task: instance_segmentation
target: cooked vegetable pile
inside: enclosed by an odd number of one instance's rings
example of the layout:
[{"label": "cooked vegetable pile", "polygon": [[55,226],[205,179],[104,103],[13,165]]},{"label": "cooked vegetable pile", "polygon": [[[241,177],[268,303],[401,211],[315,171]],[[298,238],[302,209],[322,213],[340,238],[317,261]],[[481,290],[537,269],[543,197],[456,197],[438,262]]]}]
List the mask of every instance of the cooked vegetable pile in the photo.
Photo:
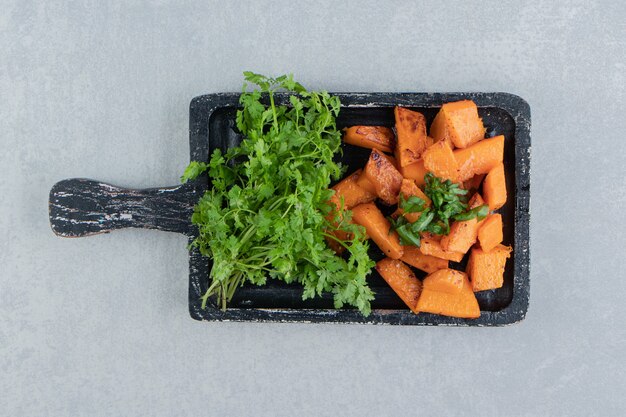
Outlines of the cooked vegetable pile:
[{"label": "cooked vegetable pile", "polygon": [[[425,312],[465,318],[478,318],[481,310],[473,292],[500,288],[503,284],[504,267],[512,249],[501,244],[503,238],[501,214],[491,213],[505,204],[507,197],[503,162],[504,136],[484,139],[485,131],[476,106],[471,100],[443,104],[432,124],[428,136],[425,117],[421,113],[400,107],[394,108],[396,136],[388,127],[372,126],[354,126],[346,129],[344,141],[349,144],[372,149],[369,160],[363,169],[356,172],[335,186],[335,198],[342,199],[353,213],[353,220],[366,228],[366,232],[387,257],[376,264],[377,271],[414,313]],[[399,205],[391,217],[385,218],[374,202],[377,198],[384,205]],[[470,252],[466,272],[450,269],[449,261],[460,262]],[[429,273],[422,281],[417,278],[409,265]],[[384,152],[394,153],[395,159]]]},{"label": "cooked vegetable pile", "polygon": [[[237,288],[245,283],[264,285],[269,278],[303,285],[303,300],[331,292],[336,309],[346,305],[357,307],[364,315],[369,315],[374,296],[365,279],[374,266],[384,279],[414,313],[424,312],[467,318],[480,317],[480,310],[474,292],[499,288],[503,285],[504,268],[512,248],[502,245],[502,216],[494,212],[505,204],[507,197],[503,162],[504,136],[485,138],[485,130],[475,104],[468,100],[444,104],[427,132],[426,118],[420,113],[403,107],[395,107],[395,130],[382,126],[355,126],[344,129],[343,141],[347,144],[371,149],[370,157],[363,169],[356,170],[329,189],[331,183],[342,178],[344,169],[334,160],[342,151],[341,132],[336,129],[336,118],[340,109],[339,99],[324,92],[309,92],[289,75],[273,79],[252,73],[244,73],[246,81],[258,87],[250,91],[245,83],[236,119],[237,128],[244,138],[239,146],[223,152],[216,148],[208,163],[191,162],[181,180],[188,181],[207,171],[213,186],[195,206],[192,222],[199,227],[199,236],[193,243],[203,255],[212,258],[211,283],[203,298],[203,306],[214,295],[224,309]],[[386,256],[376,264],[367,255],[369,238],[379,247]],[[449,268],[449,261],[460,262],[468,252],[469,258],[465,272]],[[397,209],[388,218],[384,215],[377,203]],[[409,266],[417,268],[430,274],[420,281]]]},{"label": "cooked vegetable pile", "polygon": [[[203,305],[214,294],[224,309],[238,287],[247,282],[263,286],[269,277],[290,283],[297,282],[303,285],[303,300],[326,292],[332,292],[336,309],[346,304],[357,307],[365,315],[369,314],[373,294],[365,281],[374,264],[367,254],[368,246],[362,227],[349,223],[350,213],[342,210],[333,211],[329,201],[333,193],[329,188],[331,181],[339,179],[343,173],[342,167],[332,160],[341,150],[341,132],[337,130],[335,120],[340,108],[340,101],[326,92],[310,92],[288,75],[273,79],[252,73],[244,73],[246,81],[259,87],[249,92],[245,84],[240,99],[242,109],[237,112],[236,120],[237,128],[244,138],[240,145],[223,153],[217,148],[213,153],[208,164],[193,162],[186,168],[182,181],[193,179],[207,170],[213,186],[195,206],[192,222],[199,227],[199,236],[193,243],[203,255],[212,258],[211,283],[203,299]],[[324,239],[331,239],[349,252],[346,258],[337,256]],[[288,104],[275,104],[278,90],[288,93]]]}]

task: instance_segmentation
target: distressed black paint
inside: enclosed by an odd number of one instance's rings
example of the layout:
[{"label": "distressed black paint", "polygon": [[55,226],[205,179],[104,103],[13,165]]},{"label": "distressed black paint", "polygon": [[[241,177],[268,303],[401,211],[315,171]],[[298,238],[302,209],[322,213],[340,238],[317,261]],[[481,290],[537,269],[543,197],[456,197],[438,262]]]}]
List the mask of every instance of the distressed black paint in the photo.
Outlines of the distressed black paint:
[{"label": "distressed black paint", "polygon": [[193,203],[196,194],[193,186],[189,185],[138,190],[121,188],[87,179],[69,179],[56,183],[50,191],[49,207],[50,223],[55,234],[65,237],[79,237],[108,232],[112,230],[129,227],[154,229],[189,234],[191,230],[189,219],[193,211]]},{"label": "distressed black paint", "polygon": [[[194,250],[190,251],[189,309],[192,317],[199,320],[328,322],[423,325],[464,325],[477,326],[510,324],[524,319],[528,305],[529,287],[530,110],[527,103],[519,97],[504,93],[347,93],[338,95],[342,102],[342,111],[338,121],[339,127],[361,124],[392,126],[393,122],[393,106],[401,105],[423,112],[430,124],[441,103],[463,99],[475,100],[486,124],[488,137],[505,133],[505,163],[509,201],[501,211],[505,220],[505,243],[513,245],[513,255],[505,270],[505,286],[501,289],[477,293],[482,312],[480,319],[472,320],[452,318],[421,313],[416,315],[404,308],[396,296],[374,272],[369,282],[376,292],[375,309],[367,319],[352,309],[334,310],[330,296],[304,302],[300,298],[301,288],[274,282],[264,287],[243,287],[237,294],[230,308],[224,313],[212,305],[202,310],[200,298],[208,286],[210,261]],[[210,185],[207,177],[203,176],[188,185],[160,189],[134,190],[122,189],[93,181],[78,179],[62,181],[54,186],[50,194],[50,220],[54,232],[62,236],[75,237],[105,232],[124,227],[140,227],[184,233],[193,241],[196,231],[189,223],[193,205]],[[233,129],[233,118],[238,102],[238,93],[202,95],[193,99],[190,108],[190,152],[192,160],[206,161],[212,149],[236,146],[241,139]],[[370,151],[346,145],[342,161],[353,168],[363,166]],[[371,254],[376,259],[382,255],[373,247]],[[285,103],[285,96],[278,96],[278,102]]]}]

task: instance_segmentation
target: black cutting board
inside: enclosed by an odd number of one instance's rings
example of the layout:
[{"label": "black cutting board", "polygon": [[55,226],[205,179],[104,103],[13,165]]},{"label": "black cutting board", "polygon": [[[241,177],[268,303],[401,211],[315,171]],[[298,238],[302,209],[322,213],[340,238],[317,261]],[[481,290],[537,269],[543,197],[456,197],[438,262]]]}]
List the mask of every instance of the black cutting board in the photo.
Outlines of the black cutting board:
[{"label": "black cutting board", "polygon": [[[376,323],[415,325],[459,325],[478,326],[510,324],[524,319],[528,307],[529,295],[530,110],[528,104],[518,96],[506,93],[337,93],[343,104],[337,122],[339,128],[355,125],[375,125],[394,126],[393,106],[400,105],[422,112],[430,125],[440,106],[446,102],[471,98],[477,105],[489,136],[505,135],[504,161],[509,200],[500,210],[504,224],[504,244],[513,246],[513,253],[506,265],[503,288],[475,293],[482,311],[479,319],[461,319],[422,313],[416,315],[409,310],[374,270],[368,281],[377,295],[372,304],[372,314],[366,318],[353,308],[334,309],[331,294],[303,302],[301,298],[302,290],[298,285],[288,285],[278,281],[270,281],[265,287],[245,286],[239,289],[226,311],[222,311],[213,304],[201,309],[201,297],[208,287],[211,262],[192,249],[189,253],[189,308],[191,316],[198,320]],[[87,236],[127,227],[147,228],[186,234],[191,242],[198,232],[190,223],[194,203],[211,186],[206,175],[187,184],[171,187],[137,190],[125,189],[86,179],[68,179],[55,184],[50,192],[49,209],[51,227],[57,235],[65,237]],[[237,145],[242,140],[233,127],[239,93],[202,95],[193,99],[190,106],[190,160],[207,161],[211,152],[217,148],[226,149]],[[369,150],[343,144],[342,162],[349,166],[348,173],[363,166],[369,155]],[[369,253],[376,260],[384,257],[374,244]],[[459,264],[452,263],[452,268],[465,269],[465,260]],[[286,96],[278,95],[277,102],[286,104]],[[415,271],[418,277],[426,276],[421,271]]]}]

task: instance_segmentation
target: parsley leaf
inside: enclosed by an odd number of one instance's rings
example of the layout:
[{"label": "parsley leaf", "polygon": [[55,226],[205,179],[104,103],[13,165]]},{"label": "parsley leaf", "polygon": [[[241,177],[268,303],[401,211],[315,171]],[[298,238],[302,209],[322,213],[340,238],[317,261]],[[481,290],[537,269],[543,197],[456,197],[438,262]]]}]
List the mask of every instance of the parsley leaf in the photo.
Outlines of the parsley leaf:
[{"label": "parsley leaf", "polygon": [[478,218],[478,220],[484,219],[489,213],[489,205],[481,205],[470,210],[464,213],[457,214],[454,216],[454,220],[459,221],[465,221],[469,220],[473,218]]},{"label": "parsley leaf", "polygon": [[204,162],[192,161],[185,170],[181,178],[181,182],[185,183],[190,180],[196,179],[200,174],[206,170],[208,166]]}]

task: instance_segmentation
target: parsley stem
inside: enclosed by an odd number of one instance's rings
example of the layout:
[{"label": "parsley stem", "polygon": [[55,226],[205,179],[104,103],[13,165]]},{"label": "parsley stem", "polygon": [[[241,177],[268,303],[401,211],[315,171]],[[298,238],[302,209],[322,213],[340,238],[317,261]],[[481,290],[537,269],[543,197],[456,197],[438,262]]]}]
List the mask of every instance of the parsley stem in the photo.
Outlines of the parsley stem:
[{"label": "parsley stem", "polygon": [[274,101],[273,90],[270,90],[269,93],[270,102],[273,116],[273,124],[275,129],[278,129],[279,127],[275,105]]},{"label": "parsley stem", "polygon": [[261,266],[257,265],[253,265],[242,262],[235,262],[235,264],[246,268],[262,270],[269,272],[275,272],[275,270]]}]

